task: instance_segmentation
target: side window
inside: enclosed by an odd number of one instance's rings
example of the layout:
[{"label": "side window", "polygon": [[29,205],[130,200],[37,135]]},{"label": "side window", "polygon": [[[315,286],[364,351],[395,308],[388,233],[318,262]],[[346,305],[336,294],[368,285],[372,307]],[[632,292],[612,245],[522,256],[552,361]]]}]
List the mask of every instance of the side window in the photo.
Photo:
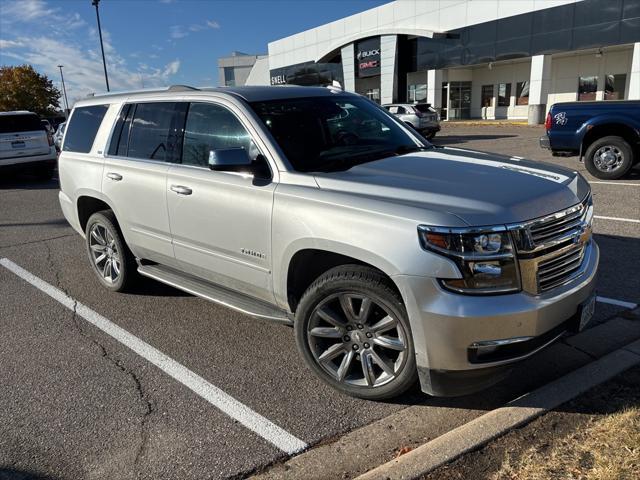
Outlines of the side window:
[{"label": "side window", "polygon": [[127,156],[132,158],[149,159],[159,161],[166,161],[170,159],[169,151],[170,147],[169,142],[169,135],[175,110],[177,104],[172,102],[156,102],[154,103],[141,103],[136,105],[130,130]]},{"label": "side window", "polygon": [[209,163],[209,158],[212,151],[220,149],[244,148],[253,160],[259,153],[253,143],[249,134],[234,114],[224,107],[218,105],[203,103],[192,103],[189,108],[184,131],[182,158],[182,164],[207,167]]},{"label": "side window", "polygon": [[393,114],[397,114],[399,111],[398,107],[396,106],[392,106],[388,108],[389,112]]},{"label": "side window", "polygon": [[407,114],[407,112],[405,108],[401,106],[397,107],[397,113],[400,114]]},{"label": "side window", "polygon": [[64,151],[83,153],[89,153],[93,145],[97,132],[108,109],[108,105],[97,105],[93,106],[75,108],[69,122],[63,146]]},{"label": "side window", "polygon": [[131,120],[135,106],[131,104],[126,104],[123,108],[119,116],[113,133],[111,139],[108,151],[108,155],[126,156],[127,152],[127,147]]}]

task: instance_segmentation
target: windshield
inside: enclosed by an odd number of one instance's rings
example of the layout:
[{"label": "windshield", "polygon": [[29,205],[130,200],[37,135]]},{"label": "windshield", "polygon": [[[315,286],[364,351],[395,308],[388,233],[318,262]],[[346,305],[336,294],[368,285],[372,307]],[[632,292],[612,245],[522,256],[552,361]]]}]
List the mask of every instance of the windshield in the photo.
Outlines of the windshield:
[{"label": "windshield", "polygon": [[251,103],[252,107],[273,135],[295,170],[306,172],[346,170],[355,165],[387,157],[431,147],[427,142],[418,144],[385,112],[363,97],[321,97],[283,99]]}]

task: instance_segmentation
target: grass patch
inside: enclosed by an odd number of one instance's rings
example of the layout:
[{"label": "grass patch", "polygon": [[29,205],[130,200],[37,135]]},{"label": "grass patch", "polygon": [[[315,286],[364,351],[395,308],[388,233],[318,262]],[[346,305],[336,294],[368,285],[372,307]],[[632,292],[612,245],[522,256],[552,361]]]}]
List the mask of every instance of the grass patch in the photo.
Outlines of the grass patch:
[{"label": "grass patch", "polygon": [[640,407],[631,407],[615,413],[592,418],[586,426],[561,439],[555,439],[549,443],[529,448],[515,458],[507,455],[499,469],[489,477],[495,480],[516,479],[547,480],[552,479],[609,480],[637,480],[640,476]]}]

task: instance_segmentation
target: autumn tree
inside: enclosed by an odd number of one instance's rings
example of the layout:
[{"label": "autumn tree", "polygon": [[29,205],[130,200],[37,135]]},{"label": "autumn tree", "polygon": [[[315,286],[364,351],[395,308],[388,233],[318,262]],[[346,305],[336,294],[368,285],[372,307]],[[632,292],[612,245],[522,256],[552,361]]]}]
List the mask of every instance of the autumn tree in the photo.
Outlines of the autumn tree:
[{"label": "autumn tree", "polygon": [[0,111],[27,110],[45,116],[55,114],[59,106],[60,92],[46,75],[39,74],[31,65],[22,65],[20,66],[0,66]]}]

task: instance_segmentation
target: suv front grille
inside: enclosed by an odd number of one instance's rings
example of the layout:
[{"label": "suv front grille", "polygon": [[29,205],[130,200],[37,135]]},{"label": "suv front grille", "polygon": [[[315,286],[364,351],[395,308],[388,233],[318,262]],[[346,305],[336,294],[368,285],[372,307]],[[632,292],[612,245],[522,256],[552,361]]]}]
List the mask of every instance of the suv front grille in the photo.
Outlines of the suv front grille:
[{"label": "suv front grille", "polygon": [[587,247],[591,239],[591,222],[593,214],[592,199],[590,193],[582,202],[570,208],[545,217],[533,220],[522,224],[510,226],[518,254],[520,271],[524,291],[533,294],[540,294],[567,283],[582,274],[583,270],[582,265]]}]

